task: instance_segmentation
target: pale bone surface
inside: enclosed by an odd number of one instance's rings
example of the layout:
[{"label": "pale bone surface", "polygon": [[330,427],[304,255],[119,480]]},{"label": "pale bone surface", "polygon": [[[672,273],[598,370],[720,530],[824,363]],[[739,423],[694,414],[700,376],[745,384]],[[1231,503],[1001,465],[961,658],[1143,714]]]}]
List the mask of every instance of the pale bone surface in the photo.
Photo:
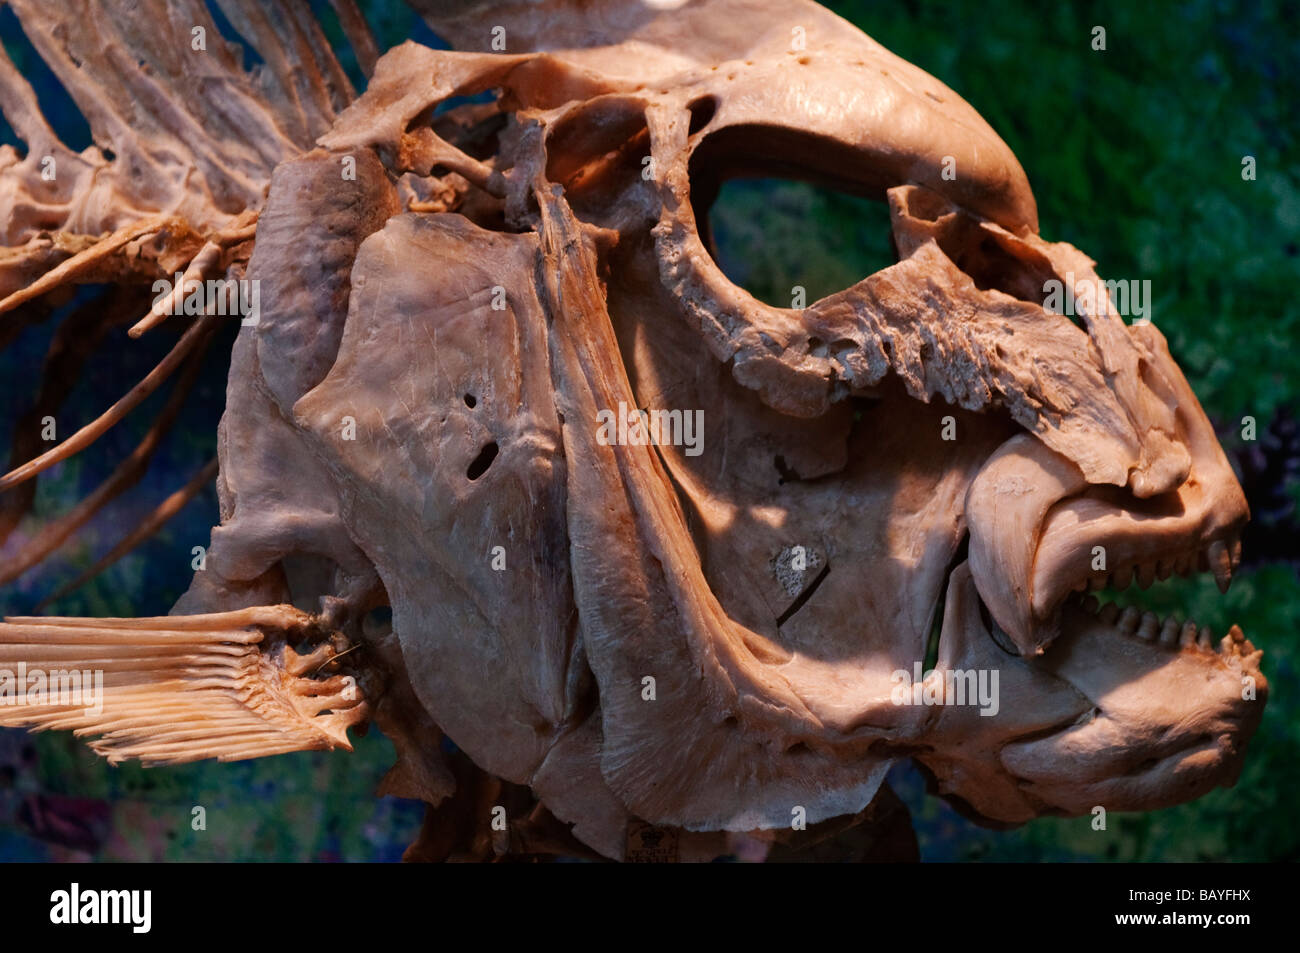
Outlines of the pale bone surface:
[{"label": "pale bone surface", "polygon": [[[1267,692],[1256,649],[1236,629],[1215,643],[1207,630],[1083,600],[1076,591],[1210,569],[1227,586],[1247,505],[1210,425],[1154,325],[1127,325],[1103,294],[1074,321],[1043,306],[1045,280],[1098,281],[1083,252],[1039,237],[1034,197],[1016,156],[959,95],[806,0],[710,0],[666,10],[635,2],[414,3],[457,53],[406,43],[379,57],[366,92],[357,98],[312,24],[241,1],[221,4],[269,37],[256,81],[218,57],[210,83],[173,58],[202,5],[158,3],[147,29],[123,10],[107,39],[42,3],[14,2],[27,32],[61,36],[41,47],[114,155],[59,153],[26,85],[1,61],[5,115],[31,146],[27,159],[0,151],[0,204],[7,222],[0,291],[20,295],[56,264],[62,281],[151,279],[206,253],[205,269],[261,280],[261,323],[242,330],[233,354],[220,445],[221,524],[178,614],[219,613],[289,602],[318,611],[315,626],[365,647],[351,659],[366,704],[305,716],[353,721],[371,712],[400,750],[387,790],[439,801],[453,782],[437,751],[444,733],[483,770],[525,786],[599,853],[621,857],[629,818],[699,831],[786,828],[799,808],[810,823],[863,810],[897,759],[917,758],[947,796],[989,821],[1164,807],[1234,781]],[[729,281],[712,259],[704,215],[720,181],[762,172],[826,183],[887,201],[899,262],[801,310],[769,307]],[[997,672],[998,706],[894,704],[895,672],[913,672],[940,617],[936,672]],[[703,412],[703,452],[601,441],[598,414],[621,407]],[[153,97],[104,81],[125,49],[150,62]],[[34,157],[53,150],[76,174],[42,186]],[[299,747],[339,743],[334,721]],[[359,620],[387,603],[392,631]],[[21,621],[0,642],[22,645],[34,623]],[[150,736],[134,731],[122,750],[147,753]],[[491,89],[491,102],[437,107]],[[215,753],[165,748],[161,761]],[[507,50],[492,51],[492,26],[504,27]]]}]

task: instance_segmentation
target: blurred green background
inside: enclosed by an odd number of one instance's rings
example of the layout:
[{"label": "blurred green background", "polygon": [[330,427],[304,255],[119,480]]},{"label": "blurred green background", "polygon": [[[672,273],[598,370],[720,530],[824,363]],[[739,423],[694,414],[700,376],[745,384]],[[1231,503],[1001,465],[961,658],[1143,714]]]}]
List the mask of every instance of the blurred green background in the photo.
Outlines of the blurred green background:
[{"label": "blurred green background", "polygon": [[[924,860],[1279,860],[1300,857],[1297,633],[1300,628],[1300,426],[1300,312],[1293,292],[1300,274],[1300,163],[1296,118],[1300,10],[1294,2],[862,2],[827,4],[890,49],[941,79],[975,107],[1016,152],[1035,188],[1043,237],[1074,244],[1096,260],[1101,277],[1150,279],[1154,317],[1214,423],[1246,489],[1255,519],[1245,540],[1245,566],[1222,598],[1209,577],[1127,592],[1161,614],[1178,610],[1222,633],[1235,621],[1264,651],[1270,701],[1238,785],[1170,810],[1109,817],[1107,831],[1092,831],[1090,819],[1042,819],[1008,832],[972,826],[925,789],[916,771],[902,766],[890,779],[911,809]],[[0,731],[0,859],[360,860],[397,858],[417,832],[422,810],[412,802],[371,797],[393,756],[391,744],[372,731],[352,754],[305,754],[232,765],[205,764],[171,769],[109,768],[68,736]],[[740,181],[726,184],[711,215],[720,262],[730,276],[763,299],[787,304],[790,287],[803,284],[810,300],[853,283],[892,260],[885,207],[792,182]],[[93,562],[134,519],[180,485],[212,455],[224,391],[222,367],[206,376],[141,486],[111,506],[51,560],[0,595],[4,612],[26,612],[53,587]],[[146,615],[165,612],[188,584],[190,546],[203,544],[217,518],[215,492],[207,491],[136,553],[49,610],[63,614]],[[145,407],[87,453],[54,470],[6,552],[92,487],[138,440],[151,413]],[[67,407],[89,419],[161,356],[166,340],[132,342],[119,333],[90,359]],[[7,446],[14,418],[28,409],[54,320],[25,328],[0,356],[5,380],[0,439]],[[0,9],[0,36],[19,69],[31,78],[56,129],[77,149],[89,141],[82,122],[21,36],[11,13]],[[407,38],[443,46],[403,4],[361,2],[383,48]],[[340,49],[342,37],[326,4],[312,3]],[[194,805],[207,809],[207,831],[190,830]],[[1257,440],[1242,440],[1242,420],[1256,420]],[[1256,178],[1242,180],[1244,156],[1255,158]],[[1093,50],[1095,26],[1105,27],[1106,49]]]}]

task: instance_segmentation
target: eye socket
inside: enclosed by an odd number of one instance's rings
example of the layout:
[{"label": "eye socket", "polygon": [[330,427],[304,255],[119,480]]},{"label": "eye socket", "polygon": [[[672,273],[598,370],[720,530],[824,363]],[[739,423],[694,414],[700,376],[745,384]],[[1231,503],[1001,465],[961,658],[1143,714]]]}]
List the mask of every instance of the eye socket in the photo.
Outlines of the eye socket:
[{"label": "eye socket", "polygon": [[[780,308],[805,307],[822,298],[855,285],[865,277],[897,262],[887,207],[882,203],[801,181],[769,178],[733,179],[723,182],[705,216],[698,215],[709,251],[727,278],[767,304]],[[803,288],[801,305],[797,289]]]}]

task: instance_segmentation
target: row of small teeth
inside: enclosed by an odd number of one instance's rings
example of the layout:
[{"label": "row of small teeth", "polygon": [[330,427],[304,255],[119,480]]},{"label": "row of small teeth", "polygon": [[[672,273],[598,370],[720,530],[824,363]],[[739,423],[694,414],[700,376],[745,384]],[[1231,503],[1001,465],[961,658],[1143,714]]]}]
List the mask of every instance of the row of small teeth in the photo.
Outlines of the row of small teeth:
[{"label": "row of small teeth", "polygon": [[1107,587],[1121,590],[1129,587],[1135,579],[1141,589],[1148,589],[1157,579],[1164,580],[1175,574],[1188,578],[1195,571],[1213,571],[1219,589],[1223,594],[1228,591],[1234,571],[1241,563],[1241,543],[1239,537],[1211,541],[1204,550],[1193,550],[1169,557],[1163,557],[1154,562],[1124,564],[1112,572],[1099,572],[1080,580],[1075,586],[1075,591],[1096,591]]},{"label": "row of small teeth", "polygon": [[1180,624],[1172,615],[1162,621],[1154,612],[1145,612],[1133,606],[1122,608],[1114,602],[1101,605],[1095,596],[1089,595],[1081,600],[1080,605],[1086,611],[1097,616],[1104,623],[1145,641],[1154,642],[1165,648],[1195,649],[1222,654],[1248,655],[1256,652],[1255,648],[1237,625],[1233,625],[1226,636],[1215,645],[1211,629],[1207,626],[1198,627],[1192,619]]}]

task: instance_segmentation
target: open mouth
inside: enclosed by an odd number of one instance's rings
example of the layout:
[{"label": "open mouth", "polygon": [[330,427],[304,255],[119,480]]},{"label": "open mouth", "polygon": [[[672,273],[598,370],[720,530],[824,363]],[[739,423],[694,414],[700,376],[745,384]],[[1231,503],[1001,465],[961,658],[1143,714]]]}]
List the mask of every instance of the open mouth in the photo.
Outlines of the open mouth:
[{"label": "open mouth", "polygon": [[[1076,573],[1042,625],[1055,633],[1027,653],[986,603],[969,559],[950,571],[943,628],[933,667],[940,670],[988,670],[1000,673],[998,718],[984,719],[973,707],[953,706],[940,716],[958,744],[921,755],[920,760],[935,776],[937,789],[977,820],[1016,821],[1048,813],[1079,816],[1102,804],[1108,810],[1149,810],[1190,799],[1236,781],[1248,743],[1260,721],[1269,686],[1258,666],[1262,655],[1235,624],[1223,635],[1177,611],[1161,614],[1128,603],[1132,584],[1155,587],[1145,601],[1166,606],[1197,584],[1159,582],[1162,564],[1188,580],[1213,571],[1212,540],[1194,548],[1171,548],[1164,557],[1122,564],[1120,568]],[[1231,566],[1240,560],[1240,547],[1221,537]]]},{"label": "open mouth", "polygon": [[1226,460],[1194,456],[1198,463],[1180,487],[1157,497],[1138,499],[1122,487],[1088,484],[1075,466],[1027,435],[1010,439],[980,472],[968,495],[972,572],[987,609],[1022,656],[1041,655],[1063,632],[1067,605],[1088,609],[1118,631],[1167,647],[1213,647],[1215,633],[1191,620],[1128,608],[1119,594],[1135,585],[1144,590],[1173,577],[1211,573],[1220,591],[1226,594],[1242,557],[1240,531],[1250,515]]},{"label": "open mouth", "polygon": [[1209,625],[1200,625],[1190,617],[1182,620],[1173,612],[1163,618],[1155,612],[1130,605],[1121,607],[1118,602],[1101,603],[1094,595],[1072,594],[1063,605],[1062,613],[1073,610],[1087,613],[1115,631],[1167,649],[1181,649],[1244,656],[1254,653],[1255,648],[1238,625],[1233,624],[1226,635],[1216,641],[1216,634]]},{"label": "open mouth", "polygon": [[1194,480],[1188,489],[1160,501],[1144,501],[1121,509],[1115,488],[1091,488],[1081,496],[1053,505],[1043,523],[1043,535],[1034,556],[1031,618],[1048,620],[1044,632],[1063,632],[1067,608],[1081,609],[1117,631],[1164,648],[1253,653],[1240,628],[1234,625],[1216,644],[1216,632],[1188,616],[1171,613],[1162,618],[1156,613],[1131,604],[1133,585],[1145,591],[1176,576],[1191,580],[1199,574],[1212,574],[1220,593],[1227,594],[1243,553],[1238,529],[1244,513],[1225,529],[1214,525],[1211,536],[1203,535],[1217,514],[1213,507],[1205,507]]},{"label": "open mouth", "polygon": [[[1091,630],[1099,624],[1117,633],[1169,650],[1190,650],[1242,657],[1256,653],[1256,648],[1235,623],[1220,637],[1211,627],[1175,610],[1164,615],[1132,603],[1133,585],[1145,591],[1175,576],[1190,580],[1211,572],[1220,592],[1226,595],[1243,556],[1240,537],[1235,535],[1160,557],[1123,563],[1112,571],[1099,570],[1080,574],[1046,612],[1051,629],[1063,637],[1079,629],[1081,621]],[[981,614],[993,639],[1009,654],[1020,654],[1013,637],[1001,625],[980,596]],[[1044,642],[1040,648],[1046,653],[1050,643]]]},{"label": "open mouth", "polygon": [[1190,579],[1198,573],[1212,573],[1221,593],[1228,593],[1233,574],[1241,563],[1241,539],[1235,536],[1229,539],[1216,539],[1201,547],[1187,550],[1155,560],[1125,564],[1111,572],[1098,571],[1079,578],[1061,604],[1060,612],[1079,611],[1087,613],[1117,632],[1166,649],[1192,650],[1242,656],[1253,654],[1256,649],[1235,623],[1219,640],[1210,625],[1199,625],[1196,620],[1173,613],[1163,616],[1130,603],[1120,594],[1136,585],[1144,591],[1174,575]]},{"label": "open mouth", "polygon": [[[1223,634],[1176,610],[1163,615],[1135,603],[1133,586],[1145,591],[1176,576],[1189,580],[1212,573],[1219,591],[1226,595],[1243,556],[1240,538],[1234,535],[1152,558],[1123,562],[1111,571],[1101,569],[1078,573],[1071,579],[1055,580],[1035,593],[1050,592],[1041,609],[1036,605],[1033,614],[1037,634],[1050,633],[1050,637],[1038,639],[1035,654],[1047,652],[1055,640],[1076,630],[1082,614],[1086,614],[1089,629],[1099,623],[1119,634],[1169,650],[1179,649],[1245,656],[1257,651],[1235,623]],[[983,604],[994,640],[1010,653],[1022,654],[1016,636],[1002,626],[987,604]]]}]

